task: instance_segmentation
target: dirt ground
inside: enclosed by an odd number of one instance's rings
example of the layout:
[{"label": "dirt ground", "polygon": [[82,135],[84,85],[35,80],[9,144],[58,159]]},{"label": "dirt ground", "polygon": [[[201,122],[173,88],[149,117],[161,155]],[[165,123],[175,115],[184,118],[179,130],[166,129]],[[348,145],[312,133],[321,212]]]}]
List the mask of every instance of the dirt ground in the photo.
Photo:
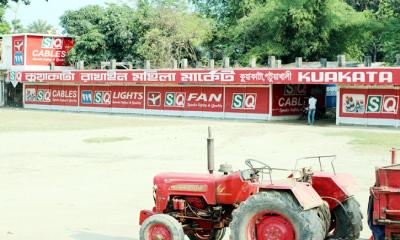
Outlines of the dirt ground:
[{"label": "dirt ground", "polygon": [[[333,125],[318,123],[315,127],[311,127],[302,122],[292,123],[272,123],[194,119],[130,116],[0,109],[0,149],[0,240],[25,239],[56,240],[138,240],[138,218],[140,209],[151,209],[153,205],[152,194],[152,176],[161,171],[182,171],[206,173],[206,148],[207,126],[212,126],[216,143],[215,150],[217,164],[226,162],[231,163],[234,169],[244,169],[244,159],[253,158],[264,161],[275,167],[294,168],[295,158],[313,155],[338,154],[335,163],[337,171],[353,173],[358,183],[356,197],[361,203],[362,211],[367,211],[368,188],[374,183],[374,166],[384,165],[389,162],[388,148],[392,146],[400,146],[400,132],[396,129],[353,127],[338,127]],[[370,236],[368,226],[364,223],[363,239]]]}]

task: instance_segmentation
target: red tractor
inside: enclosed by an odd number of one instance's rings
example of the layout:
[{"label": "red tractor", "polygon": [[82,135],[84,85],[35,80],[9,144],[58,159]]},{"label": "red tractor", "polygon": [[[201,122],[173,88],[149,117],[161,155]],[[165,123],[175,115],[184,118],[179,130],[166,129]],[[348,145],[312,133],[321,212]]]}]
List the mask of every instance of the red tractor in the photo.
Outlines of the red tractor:
[{"label": "red tractor", "polygon": [[[221,175],[214,175],[213,140],[209,129],[208,148],[208,164],[209,174],[177,173],[162,173],[155,176],[153,189],[155,205],[152,210],[141,210],[140,215],[140,240],[182,240],[186,234],[190,240],[222,240],[224,236],[226,227],[230,227],[230,240],[262,240],[266,239],[287,240],[357,239],[362,228],[362,215],[357,202],[349,191],[349,187],[354,183],[349,175],[323,172],[314,172],[309,168],[304,168],[299,171],[273,168],[262,162],[250,159],[245,162],[249,169],[233,172],[228,164],[221,165]],[[272,180],[271,173],[275,170],[292,172],[288,178],[280,180]],[[318,157],[320,165],[323,157]]]}]

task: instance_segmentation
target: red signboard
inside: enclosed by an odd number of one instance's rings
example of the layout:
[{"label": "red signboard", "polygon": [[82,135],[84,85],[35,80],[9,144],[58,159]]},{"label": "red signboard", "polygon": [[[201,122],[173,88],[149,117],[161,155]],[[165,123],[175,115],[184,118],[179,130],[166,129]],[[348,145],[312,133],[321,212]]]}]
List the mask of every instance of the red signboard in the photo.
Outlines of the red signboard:
[{"label": "red signboard", "polygon": [[307,105],[308,93],[308,89],[306,85],[273,85],[272,110],[272,116],[279,116],[298,115],[302,113],[304,109]]},{"label": "red signboard", "polygon": [[39,36],[31,36],[27,35],[27,52],[26,65],[32,65],[49,66],[50,62],[54,62],[55,66],[66,66],[66,55],[68,51],[72,48],[74,44],[74,39],[65,37]]},{"label": "red signboard", "polygon": [[139,109],[144,107],[144,87],[128,86],[80,86],[80,106],[89,107],[128,108],[134,108]]},{"label": "red signboard", "polygon": [[400,89],[354,89],[348,88],[350,89],[340,89],[340,117],[367,118],[400,119],[399,107]]},{"label": "red signboard", "polygon": [[350,69],[339,68],[335,69],[284,69],[280,70],[274,69],[238,69],[216,70],[147,70],[105,71],[101,70],[79,71],[67,71],[63,72],[57,71],[38,71],[32,72],[26,71],[16,75],[22,76],[17,81],[28,82],[49,82],[62,83],[69,82],[89,84],[125,83],[134,84],[166,84],[201,85],[228,85],[233,84],[238,85],[258,85],[281,84],[339,84],[362,85],[400,85],[400,68],[354,68]]},{"label": "red signboard", "polygon": [[219,112],[223,112],[224,96],[223,87],[146,87],[146,109],[166,110],[197,111]]},{"label": "red signboard", "polygon": [[23,36],[13,36],[12,39],[12,64],[15,65],[24,65],[25,51],[25,37]]},{"label": "red signboard", "polygon": [[269,91],[270,91],[269,87],[225,87],[225,112],[249,113],[253,113],[268,114],[269,112]]},{"label": "red signboard", "polygon": [[68,106],[78,106],[78,86],[57,86],[39,85],[37,86],[29,85],[25,87],[24,100],[25,104],[34,104],[47,105]]}]

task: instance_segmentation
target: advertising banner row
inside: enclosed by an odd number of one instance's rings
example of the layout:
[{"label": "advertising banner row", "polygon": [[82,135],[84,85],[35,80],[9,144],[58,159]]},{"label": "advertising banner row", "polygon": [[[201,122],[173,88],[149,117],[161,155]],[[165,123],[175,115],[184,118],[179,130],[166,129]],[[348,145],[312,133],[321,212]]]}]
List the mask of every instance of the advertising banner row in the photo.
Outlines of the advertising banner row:
[{"label": "advertising banner row", "polygon": [[69,83],[92,84],[160,84],[165,85],[169,84],[206,85],[258,85],[281,84],[338,84],[361,85],[400,85],[400,68],[338,68],[334,69],[230,69],[208,70],[190,69],[192,70],[127,70],[107,71],[101,70],[75,71],[9,71],[8,81],[34,83]]},{"label": "advertising banner row", "polygon": [[92,109],[96,112],[96,108],[109,109],[113,108],[124,109],[136,109],[150,111],[152,110],[163,111],[183,112],[199,112],[222,113],[227,112],[232,113],[259,114],[265,116],[269,114],[269,87],[178,87],[110,86],[77,86],[55,85],[25,85],[24,92],[24,105],[29,107],[41,105],[44,106],[59,106]]}]

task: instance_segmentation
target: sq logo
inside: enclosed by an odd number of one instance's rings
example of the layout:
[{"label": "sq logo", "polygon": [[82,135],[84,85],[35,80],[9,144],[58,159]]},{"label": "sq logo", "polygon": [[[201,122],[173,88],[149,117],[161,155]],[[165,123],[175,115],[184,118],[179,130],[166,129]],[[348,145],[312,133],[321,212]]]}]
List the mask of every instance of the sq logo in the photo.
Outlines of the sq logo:
[{"label": "sq logo", "polygon": [[58,37],[43,37],[42,42],[42,48],[53,49],[62,49],[63,45],[63,39]]},{"label": "sq logo", "polygon": [[180,92],[167,92],[165,95],[165,97],[164,106],[169,107],[185,107],[186,93]]},{"label": "sq logo", "polygon": [[95,91],[94,98],[94,103],[97,104],[111,104],[111,91]]},{"label": "sq logo", "polygon": [[235,93],[233,94],[232,103],[232,109],[254,109],[256,108],[256,104],[257,94],[255,93]]},{"label": "sq logo", "polygon": [[161,105],[161,93],[159,92],[148,92],[147,95],[147,106],[158,107]]}]

